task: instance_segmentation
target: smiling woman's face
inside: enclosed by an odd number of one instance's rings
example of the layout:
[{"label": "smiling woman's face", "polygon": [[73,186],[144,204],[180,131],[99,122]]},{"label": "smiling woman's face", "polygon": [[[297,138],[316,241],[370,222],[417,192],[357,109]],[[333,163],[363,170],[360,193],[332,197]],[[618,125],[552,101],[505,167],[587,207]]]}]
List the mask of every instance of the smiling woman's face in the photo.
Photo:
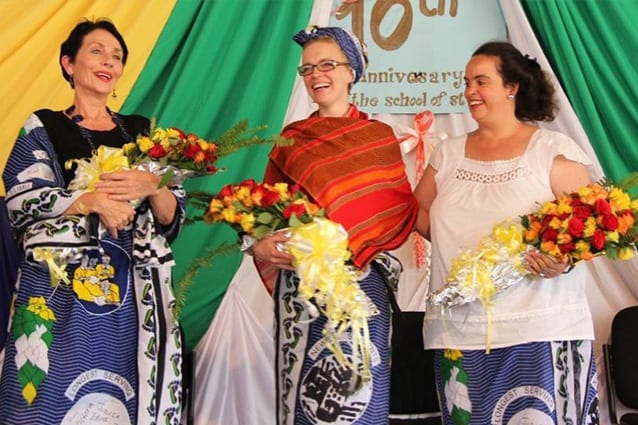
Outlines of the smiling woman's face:
[{"label": "smiling woman's face", "polygon": [[[345,102],[347,105],[349,96],[348,87],[353,80],[353,75],[349,66],[337,66],[334,70],[323,72],[314,68],[312,73],[303,77],[306,88],[313,101],[318,104],[320,109],[330,108],[336,104]],[[347,58],[340,48],[337,43],[329,39],[323,39],[307,43],[304,47],[302,57],[302,64],[310,64],[315,65],[321,61],[328,60],[332,60],[338,62],[347,62]]]},{"label": "smiling woman's face", "polygon": [[73,76],[76,92],[82,92],[86,91],[98,94],[107,95],[113,91],[123,71],[123,49],[119,42],[110,32],[103,29],[96,29],[84,36],[82,44],[73,62],[67,55],[63,59],[63,64],[67,73]]},{"label": "smiling woman's face", "polygon": [[499,70],[500,61],[498,57],[479,54],[472,57],[467,64],[465,72],[465,83],[466,85],[464,93],[471,114],[474,119],[478,121],[488,118],[494,120],[506,116],[514,114],[515,102],[507,97],[511,94],[516,95],[516,87],[511,85],[505,85]]}]

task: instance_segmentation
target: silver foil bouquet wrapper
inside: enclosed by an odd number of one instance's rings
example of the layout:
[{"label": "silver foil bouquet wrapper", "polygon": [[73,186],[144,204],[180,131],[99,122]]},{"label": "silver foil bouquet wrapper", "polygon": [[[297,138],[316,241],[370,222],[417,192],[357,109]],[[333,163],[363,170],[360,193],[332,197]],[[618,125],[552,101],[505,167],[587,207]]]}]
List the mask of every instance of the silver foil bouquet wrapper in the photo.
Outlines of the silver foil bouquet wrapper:
[{"label": "silver foil bouquet wrapper", "polygon": [[[453,277],[450,277],[445,287],[428,295],[428,305],[445,310],[479,300],[483,302],[488,301],[494,296],[523,280],[527,272],[523,267],[526,250],[513,256],[503,247],[485,258],[479,255],[469,259],[463,266],[457,269]],[[528,249],[533,249],[530,245]]]},{"label": "silver foil bouquet wrapper", "polygon": [[201,176],[208,174],[208,173],[185,169],[181,169],[171,165],[163,165],[156,161],[149,161],[145,162],[134,164],[134,168],[141,171],[147,171],[161,177],[160,187],[167,185],[173,185],[182,184],[187,178]]}]

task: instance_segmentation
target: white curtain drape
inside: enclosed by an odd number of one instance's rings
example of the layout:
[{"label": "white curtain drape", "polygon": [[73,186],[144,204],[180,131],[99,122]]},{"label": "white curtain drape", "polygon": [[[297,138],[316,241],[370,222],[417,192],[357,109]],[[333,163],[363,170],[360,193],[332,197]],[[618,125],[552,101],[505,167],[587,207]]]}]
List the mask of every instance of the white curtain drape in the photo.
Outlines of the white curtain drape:
[{"label": "white curtain drape", "polygon": [[[274,385],[273,308],[272,300],[263,287],[251,259],[244,258],[212,323],[196,349],[194,413],[196,425],[229,425],[238,424],[271,425],[274,421]],[[614,263],[602,257],[588,263],[589,275],[588,295],[594,318],[596,337],[595,349],[599,367],[599,386],[601,390],[601,423],[608,423],[601,353],[601,346],[608,341],[611,321],[615,313],[626,306],[638,304],[638,260]],[[591,176],[595,181],[603,177],[603,171],[588,139],[539,45],[519,2],[508,0],[500,0],[506,22],[510,41],[522,51],[537,59],[543,68],[549,71],[557,87],[560,112],[555,122],[543,126],[565,133],[575,140],[592,159]],[[405,269],[401,280],[398,301],[402,308],[408,310],[423,310],[427,287],[428,268],[418,269],[414,266],[412,241],[395,252],[403,261]],[[443,140],[445,134],[453,136],[475,129],[475,124],[468,114],[437,115],[426,144],[433,144]],[[294,86],[284,124],[304,118],[315,109],[305,90],[302,80],[298,78]],[[309,24],[327,25],[333,6],[332,0],[315,0]],[[412,127],[414,116],[381,114],[374,117],[391,125],[400,136],[407,127]],[[408,175],[414,185],[415,151],[408,151],[404,157]]]}]

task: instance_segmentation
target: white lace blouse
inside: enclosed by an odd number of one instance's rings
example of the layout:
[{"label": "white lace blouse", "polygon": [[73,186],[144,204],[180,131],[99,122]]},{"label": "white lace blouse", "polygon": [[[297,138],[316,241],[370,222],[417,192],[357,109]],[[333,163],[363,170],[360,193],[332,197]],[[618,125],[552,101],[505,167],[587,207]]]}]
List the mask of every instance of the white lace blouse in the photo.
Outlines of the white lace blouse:
[{"label": "white lace blouse", "polygon": [[[436,171],[437,195],[430,209],[432,251],[432,271],[430,291],[443,288],[452,259],[463,249],[476,247],[480,239],[488,235],[495,224],[506,219],[517,220],[520,215],[536,210],[541,203],[553,199],[549,177],[553,159],[560,155],[589,166],[591,162],[575,142],[566,136],[549,130],[539,129],[533,134],[524,154],[514,159],[484,162],[465,158],[466,135],[440,143],[433,153],[430,163]],[[571,272],[552,279],[527,278],[499,294],[493,299],[490,348],[495,348],[535,341],[594,339],[593,324],[585,293],[585,269],[581,265],[574,268]],[[486,347],[488,323],[485,309],[478,301],[449,309],[442,315],[439,309],[427,306],[424,327],[424,342],[426,348],[482,349]]]}]

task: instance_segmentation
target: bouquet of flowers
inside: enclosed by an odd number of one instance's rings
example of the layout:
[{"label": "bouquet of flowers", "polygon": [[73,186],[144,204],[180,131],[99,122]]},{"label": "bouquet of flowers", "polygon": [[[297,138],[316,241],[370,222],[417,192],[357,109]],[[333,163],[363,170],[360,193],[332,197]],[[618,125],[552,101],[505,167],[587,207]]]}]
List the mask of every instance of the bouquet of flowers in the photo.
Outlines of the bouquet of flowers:
[{"label": "bouquet of flowers", "polygon": [[[275,231],[285,230],[291,235],[284,248],[293,256],[293,263],[300,281],[298,290],[311,315],[317,317],[319,310],[327,317],[324,338],[326,344],[342,365],[349,367],[365,381],[369,378],[369,349],[365,296],[358,286],[356,270],[347,264],[351,254],[348,247],[348,235],[342,226],[325,218],[323,210],[306,196],[297,185],[290,186],[286,183],[266,184],[258,183],[253,180],[246,180],[238,184],[225,185],[217,195],[201,193],[191,194],[191,200],[206,213],[200,218],[209,223],[221,222],[228,224],[239,233],[258,240]],[[350,328],[352,332],[352,362],[348,361],[340,346],[343,337]]]},{"label": "bouquet of flowers", "polygon": [[616,185],[608,181],[588,185],[575,192],[566,194],[541,205],[539,210],[522,216],[519,222],[507,221],[496,225],[490,235],[480,241],[477,248],[463,251],[452,263],[446,286],[440,290],[430,294],[428,300],[431,305],[446,309],[479,299],[488,310],[492,299],[495,295],[523,279],[527,273],[524,267],[524,256],[528,249],[537,249],[561,261],[566,255],[572,267],[577,262],[604,255],[612,259],[629,259],[635,255],[638,238],[638,226],[635,221],[638,210],[638,199],[632,199],[628,191],[638,184],[638,173],[632,173]]},{"label": "bouquet of flowers", "polygon": [[214,164],[218,158],[217,154],[218,146],[213,142],[209,142],[192,133],[187,134],[181,129],[174,127],[165,128],[153,127],[149,135],[139,135],[136,140],[123,146],[123,150],[129,163],[132,167],[153,172],[157,169],[162,176],[161,186],[170,182],[181,183],[188,176],[197,174],[199,175],[216,173],[217,169]]},{"label": "bouquet of flowers", "polygon": [[91,158],[67,161],[66,168],[70,169],[74,163],[78,165],[74,179],[68,187],[75,190],[86,189],[92,190],[101,173],[130,169],[149,171],[161,177],[159,187],[169,184],[181,184],[186,178],[216,173],[218,169],[215,164],[218,159],[245,147],[260,144],[288,144],[288,140],[278,136],[268,139],[254,135],[265,128],[264,126],[248,129],[248,121],[242,120],[213,141],[207,141],[193,133],[188,133],[176,127],[158,128],[153,120],[149,135],[139,134],[135,141],[126,144],[120,149],[100,146]]},{"label": "bouquet of flowers", "polygon": [[261,239],[268,234],[277,230],[297,226],[311,222],[315,216],[323,216],[323,211],[317,205],[310,201],[297,185],[289,186],[285,183],[277,183],[273,185],[257,183],[255,180],[249,179],[237,184],[230,184],[223,187],[219,193],[210,200],[204,199],[206,211],[203,218],[207,223],[222,222],[229,224],[238,232],[245,233],[257,239]]}]

